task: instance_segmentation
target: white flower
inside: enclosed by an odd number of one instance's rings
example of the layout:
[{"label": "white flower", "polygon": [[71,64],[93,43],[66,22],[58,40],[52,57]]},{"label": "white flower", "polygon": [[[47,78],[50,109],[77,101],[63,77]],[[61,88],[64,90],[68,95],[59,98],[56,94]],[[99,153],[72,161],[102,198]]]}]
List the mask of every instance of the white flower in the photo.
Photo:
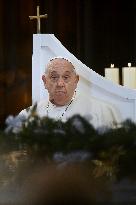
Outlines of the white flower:
[{"label": "white flower", "polygon": [[26,119],[26,117],[22,115],[18,115],[14,117],[15,116],[9,115],[11,116],[8,116],[5,122],[7,126],[5,130],[6,133],[12,132],[13,133],[18,133],[22,130],[22,126]]},{"label": "white flower", "polygon": [[79,118],[80,117],[76,117],[76,115],[73,119],[72,124],[80,133],[84,134],[85,130],[82,122]]},{"label": "white flower", "polygon": [[89,152],[85,151],[74,151],[67,154],[63,154],[62,152],[56,152],[53,157],[53,160],[57,162],[63,162],[61,163],[66,162],[68,162],[66,163],[71,162],[77,162],[86,160],[90,158],[91,156],[91,154]]},{"label": "white flower", "polygon": [[65,135],[66,133],[64,130],[60,129],[54,129],[53,132],[55,134]]}]

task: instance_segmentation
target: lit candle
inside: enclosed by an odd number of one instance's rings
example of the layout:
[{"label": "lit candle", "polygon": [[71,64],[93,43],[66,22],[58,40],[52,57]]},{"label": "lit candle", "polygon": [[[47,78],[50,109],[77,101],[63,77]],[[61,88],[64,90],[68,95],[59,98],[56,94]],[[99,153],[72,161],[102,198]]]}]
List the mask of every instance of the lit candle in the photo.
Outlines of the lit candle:
[{"label": "lit candle", "polygon": [[136,67],[131,67],[131,63],[128,63],[128,67],[123,67],[122,70],[122,79],[123,85],[129,88],[135,89],[136,87]]},{"label": "lit candle", "polygon": [[105,68],[105,78],[107,78],[107,79],[112,81],[113,82],[117,84],[119,84],[119,68],[115,68],[113,63],[112,65],[111,63],[111,67],[109,68]]}]

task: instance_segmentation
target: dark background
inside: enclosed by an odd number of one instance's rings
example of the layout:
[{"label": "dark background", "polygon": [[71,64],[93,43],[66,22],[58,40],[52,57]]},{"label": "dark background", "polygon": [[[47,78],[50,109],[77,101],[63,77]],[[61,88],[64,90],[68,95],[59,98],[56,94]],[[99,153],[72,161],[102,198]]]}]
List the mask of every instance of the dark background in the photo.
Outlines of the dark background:
[{"label": "dark background", "polygon": [[0,3],[0,126],[4,125],[5,118],[9,115],[15,115],[23,109],[31,105],[31,82],[32,60],[32,43],[33,33],[36,33],[36,20],[30,21],[29,19],[29,15],[36,15],[36,6],[39,5],[41,14],[48,13],[48,19],[41,19],[41,33],[53,33],[61,41],[63,45],[79,59],[98,73],[104,76],[104,68],[109,67],[111,63],[114,63],[116,67],[122,68],[123,66],[127,66],[127,62],[131,62],[133,66],[136,66],[136,1],[112,0],[41,0],[37,1],[31,0],[1,0]]}]

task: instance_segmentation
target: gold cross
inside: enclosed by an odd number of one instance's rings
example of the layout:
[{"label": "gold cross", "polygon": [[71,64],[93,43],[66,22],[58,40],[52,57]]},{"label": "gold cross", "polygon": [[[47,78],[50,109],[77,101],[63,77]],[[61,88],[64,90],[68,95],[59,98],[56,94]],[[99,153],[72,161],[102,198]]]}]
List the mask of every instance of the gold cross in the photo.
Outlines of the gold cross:
[{"label": "gold cross", "polygon": [[40,33],[40,29],[42,28],[40,28],[41,26],[40,22],[41,18],[47,18],[47,14],[41,15],[40,14],[39,10],[39,6],[37,6],[37,16],[29,16],[30,20],[36,19],[37,21],[37,33]]}]

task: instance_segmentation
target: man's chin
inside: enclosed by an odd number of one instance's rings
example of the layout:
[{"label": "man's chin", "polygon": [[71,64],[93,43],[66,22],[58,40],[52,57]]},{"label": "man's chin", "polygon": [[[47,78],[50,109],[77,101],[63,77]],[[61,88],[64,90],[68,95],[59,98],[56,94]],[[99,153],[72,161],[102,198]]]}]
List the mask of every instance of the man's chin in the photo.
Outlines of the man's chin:
[{"label": "man's chin", "polygon": [[59,106],[63,106],[67,104],[67,102],[66,98],[62,97],[59,96],[59,97],[54,98],[54,104]]}]

